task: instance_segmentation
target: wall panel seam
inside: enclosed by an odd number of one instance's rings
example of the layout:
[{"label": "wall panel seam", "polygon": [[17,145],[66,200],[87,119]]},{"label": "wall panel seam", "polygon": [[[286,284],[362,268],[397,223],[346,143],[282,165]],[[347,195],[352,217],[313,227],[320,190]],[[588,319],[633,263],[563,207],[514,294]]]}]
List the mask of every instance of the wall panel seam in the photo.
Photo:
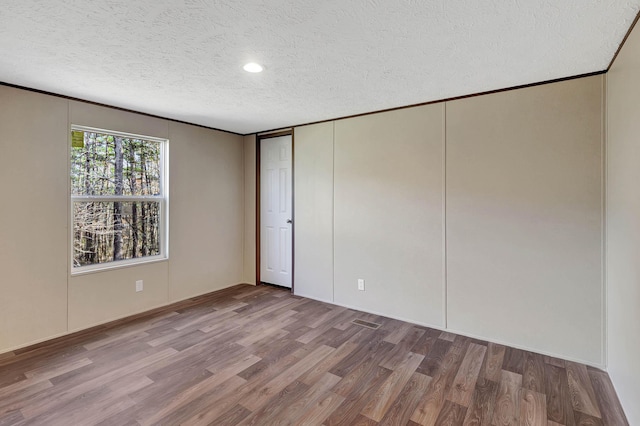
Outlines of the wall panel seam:
[{"label": "wall panel seam", "polygon": [[246,165],[246,143],[244,135],[242,138],[242,168],[243,172],[242,181],[242,209],[243,215],[242,238],[242,246],[241,244],[242,256],[241,254],[242,261],[241,265],[242,269],[241,276],[243,281],[246,281],[245,273],[246,271],[246,254],[247,214],[246,203],[247,189],[246,185],[247,183],[246,176],[247,172]]},{"label": "wall panel seam", "polygon": [[602,342],[601,355],[602,359],[602,363],[607,370],[608,366],[608,291],[607,268],[607,252],[608,248],[607,241],[607,228],[608,224],[607,219],[607,195],[608,169],[607,165],[608,139],[608,124],[607,91],[607,74],[602,77],[601,93],[602,99],[601,105],[602,111],[601,115],[602,119],[601,130],[601,239],[602,261],[601,292],[601,310],[602,330],[601,334]]},{"label": "wall panel seam", "polygon": [[442,190],[442,197],[443,221],[442,225],[443,241],[443,303],[443,325],[446,330],[448,327],[448,269],[447,246],[447,161],[447,103],[443,102],[442,154],[442,175],[443,179]]},{"label": "wall panel seam", "polygon": [[[71,217],[71,213],[72,209],[71,204],[71,180],[67,178],[67,199],[66,206],[67,210],[66,217],[68,230],[67,235],[67,257],[66,268],[67,272],[66,281],[66,332],[68,332],[70,328],[69,315],[69,291],[71,276],[72,246],[73,242],[72,235],[73,229]],[[66,162],[67,169],[66,173],[69,177],[71,168],[71,150],[69,138],[70,138],[71,120],[71,101],[67,99],[67,132],[66,143],[65,143],[67,155]]]},{"label": "wall panel seam", "polygon": [[332,295],[331,299],[335,303],[335,164],[336,160],[335,127],[336,123],[334,120],[332,123],[332,186],[331,184],[332,192],[332,224],[331,222],[332,231],[331,235],[332,241]]}]

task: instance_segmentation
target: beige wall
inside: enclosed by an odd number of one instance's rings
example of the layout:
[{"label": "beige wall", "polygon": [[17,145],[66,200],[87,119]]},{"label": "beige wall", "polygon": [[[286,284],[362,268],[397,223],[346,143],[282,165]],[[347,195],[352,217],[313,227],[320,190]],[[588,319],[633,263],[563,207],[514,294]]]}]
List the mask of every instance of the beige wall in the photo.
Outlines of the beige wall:
[{"label": "beige wall", "polygon": [[[603,366],[602,205],[602,136],[603,76],[581,79],[438,104],[336,121],[333,140],[329,131],[331,123],[295,128],[296,222],[296,292],[326,301],[332,286],[336,303],[596,365]],[[357,278],[366,279],[366,292],[357,291]],[[446,252],[447,287],[442,272]],[[446,163],[446,216],[443,208]],[[333,165],[333,214],[330,203]],[[332,165],[329,149],[333,141],[335,147]],[[442,232],[446,218],[446,251]]]},{"label": "beige wall", "polygon": [[[0,143],[2,148],[0,192],[5,200],[0,206],[0,267],[2,271],[0,285],[0,352],[23,346],[63,334],[243,282],[244,182],[244,152],[242,137],[230,134],[113,109],[0,86]],[[169,260],[73,276],[69,272],[69,186],[68,163],[69,128],[73,124],[116,130],[169,139],[170,173],[170,237]],[[144,292],[135,293],[135,280],[144,280]]]},{"label": "beige wall", "polygon": [[0,86],[0,216],[0,311],[0,351],[63,333],[67,330],[67,260],[68,168],[67,164],[68,116],[67,100]]},{"label": "beige wall", "polygon": [[[295,293],[313,298],[437,327],[444,327],[443,247],[444,121],[444,104],[438,104],[295,128]],[[358,278],[365,279],[365,292],[357,291]]]},{"label": "beige wall", "polygon": [[69,101],[70,124],[75,125],[80,125],[109,130],[117,130],[130,133],[161,138],[169,138],[169,121],[143,115],[131,113],[119,110],[77,101]]},{"label": "beige wall", "polygon": [[558,83],[447,102],[447,210],[448,326],[452,330],[599,365],[603,365],[602,246],[602,107],[603,77],[597,76]]},{"label": "beige wall", "polygon": [[[164,261],[135,266],[98,272],[69,277],[69,331],[75,331],[167,304],[169,300],[168,262]],[[135,280],[143,280],[144,288],[143,292],[135,292]]]},{"label": "beige wall", "polygon": [[174,301],[224,288],[243,281],[243,255],[244,199],[243,195],[244,173],[242,137],[178,123],[170,123],[170,262],[169,266],[170,300]]},{"label": "beige wall", "polygon": [[334,301],[333,276],[333,199],[334,194],[333,171],[334,148],[333,144],[334,122],[312,125],[295,128],[294,139],[295,146],[294,155],[294,177],[295,205],[294,218],[295,246],[294,291],[299,295],[329,302]]},{"label": "beige wall", "polygon": [[[429,325],[443,326],[443,188],[444,104],[438,104],[335,121],[334,230],[335,302]],[[357,291],[358,278],[365,279],[366,291]]]},{"label": "beige wall", "polygon": [[607,148],[607,235],[608,369],[631,424],[640,424],[640,364],[637,359],[640,352],[640,27],[635,27],[607,76],[608,143]]}]

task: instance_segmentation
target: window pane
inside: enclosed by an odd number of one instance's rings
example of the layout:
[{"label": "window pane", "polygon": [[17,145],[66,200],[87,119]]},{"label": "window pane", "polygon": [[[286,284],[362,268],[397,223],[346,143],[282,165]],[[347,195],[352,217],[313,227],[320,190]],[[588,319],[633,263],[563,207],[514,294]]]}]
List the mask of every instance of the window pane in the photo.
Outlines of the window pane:
[{"label": "window pane", "polygon": [[97,264],[156,255],[160,255],[160,202],[150,201],[143,202],[74,202],[74,230],[74,267]]},{"label": "window pane", "polygon": [[83,143],[71,145],[71,177],[72,195],[131,195],[138,196],[161,195],[160,162],[161,143],[147,140],[121,137],[113,135],[89,132],[84,132],[84,139]]}]

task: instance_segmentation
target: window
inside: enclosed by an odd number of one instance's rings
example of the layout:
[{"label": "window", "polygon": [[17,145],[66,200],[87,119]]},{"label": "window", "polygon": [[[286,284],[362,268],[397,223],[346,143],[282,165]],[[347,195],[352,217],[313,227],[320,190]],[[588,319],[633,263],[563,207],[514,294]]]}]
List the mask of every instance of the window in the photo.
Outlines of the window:
[{"label": "window", "polygon": [[72,264],[74,273],[114,266],[167,258],[167,201],[166,160],[167,141],[162,139],[77,126],[72,126],[70,172],[71,186],[72,238]]}]

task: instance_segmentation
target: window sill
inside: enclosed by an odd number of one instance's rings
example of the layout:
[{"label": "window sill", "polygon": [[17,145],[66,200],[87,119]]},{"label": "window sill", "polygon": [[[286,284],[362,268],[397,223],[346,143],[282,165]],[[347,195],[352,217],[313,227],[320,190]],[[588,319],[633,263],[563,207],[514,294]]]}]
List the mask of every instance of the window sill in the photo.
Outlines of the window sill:
[{"label": "window sill", "polygon": [[154,256],[144,260],[135,259],[135,261],[129,260],[108,263],[74,268],[72,267],[70,275],[72,277],[96,273],[105,272],[121,269],[129,268],[156,263],[169,261],[167,256]]}]

